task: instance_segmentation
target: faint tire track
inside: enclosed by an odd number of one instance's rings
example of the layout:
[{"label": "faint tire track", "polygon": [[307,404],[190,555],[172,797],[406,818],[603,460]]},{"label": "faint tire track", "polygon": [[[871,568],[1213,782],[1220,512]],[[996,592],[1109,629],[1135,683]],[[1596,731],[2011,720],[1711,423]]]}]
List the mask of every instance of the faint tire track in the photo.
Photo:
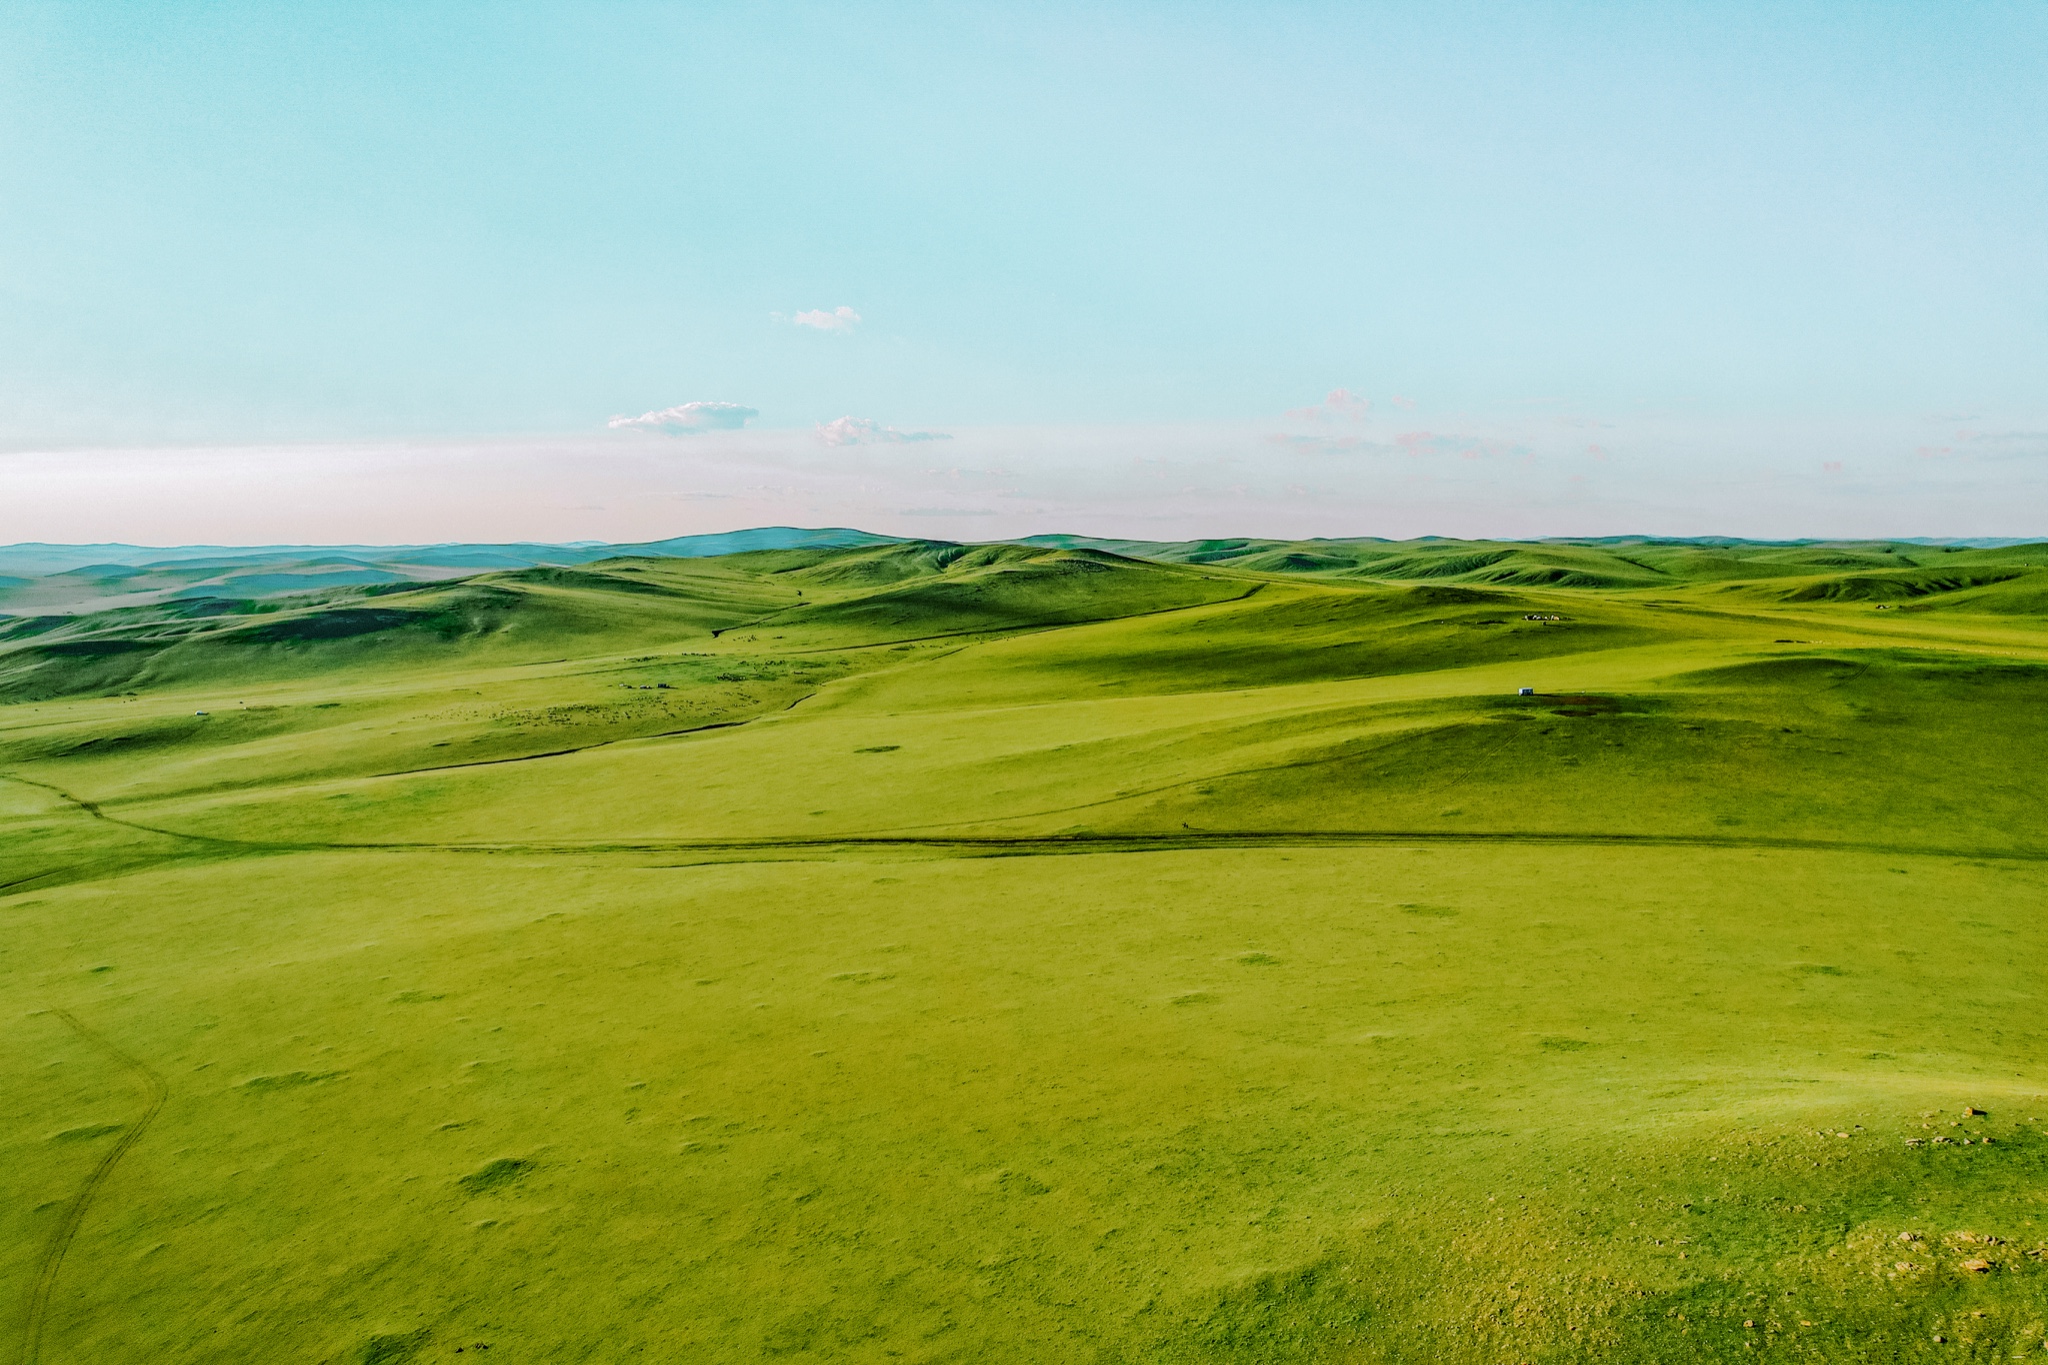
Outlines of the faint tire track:
[{"label": "faint tire track", "polygon": [[143,1082],[149,1102],[141,1117],[129,1125],[113,1148],[103,1156],[73,1199],[46,1247],[33,1284],[20,1355],[21,1365],[40,1365],[42,1341],[49,1301],[66,1254],[97,1193],[117,1165],[142,1136],[162,1108],[168,1093],[164,1080],[148,1066],[113,1045],[64,1009],[49,1010],[81,1037]]},{"label": "faint tire track", "polygon": [[1494,844],[1554,847],[1686,848],[1830,853],[1847,852],[2031,863],[2048,861],[2048,849],[1918,845],[1870,840],[1630,832],[1498,830],[1474,831],[1387,828],[1336,830],[1231,830],[1023,835],[838,835],[483,842],[361,841],[247,842],[246,849],[265,853],[334,852],[560,856],[680,853],[737,854],[826,853],[872,849],[920,850],[966,857],[1058,856],[1222,849],[1366,847],[1423,844],[1485,845]]},{"label": "faint tire track", "polygon": [[238,841],[217,839],[209,836],[159,828],[134,822],[106,813],[98,803],[74,795],[52,784],[21,776],[16,773],[0,773],[0,778],[49,792],[93,819],[131,830],[206,845],[233,847]]},{"label": "faint tire track", "polygon": [[[847,835],[506,841],[264,840],[192,833],[124,820],[49,784],[11,774],[0,776],[55,793],[96,819],[229,852],[272,855],[306,852],[355,852],[554,855],[679,853],[768,854],[872,848],[918,849],[967,856],[1047,856],[1221,848],[1372,846],[1390,844],[1516,844],[1534,846],[1678,847],[1772,851],[1859,852],[2017,862],[2048,862],[2048,849],[1907,844],[1881,840],[1726,835],[1703,833],[1362,828],[1336,830],[1232,829],[1030,835],[915,833],[920,827],[867,835]],[[1035,814],[1058,814],[1185,786],[1187,781]],[[1348,756],[1277,763],[1271,770],[1315,766]],[[704,728],[723,728],[752,722],[732,722]]]}]

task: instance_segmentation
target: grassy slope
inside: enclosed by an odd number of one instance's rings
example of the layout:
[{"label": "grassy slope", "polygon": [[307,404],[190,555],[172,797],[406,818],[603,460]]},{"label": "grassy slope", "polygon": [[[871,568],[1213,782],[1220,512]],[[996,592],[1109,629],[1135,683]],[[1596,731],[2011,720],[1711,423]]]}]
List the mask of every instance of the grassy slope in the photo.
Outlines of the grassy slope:
[{"label": "grassy slope", "polygon": [[[2048,757],[2048,636],[2027,608],[2025,555],[1996,560],[2017,576],[1893,607],[1800,589],[1814,579],[1894,570],[1783,558],[1745,579],[1717,563],[1642,590],[1436,575],[1387,579],[915,544],[595,565],[231,619],[142,650],[113,697],[93,655],[0,654],[0,898],[0,982],[21,1007],[5,1053],[0,1265],[20,1330],[68,1204],[147,1110],[152,1072],[169,1098],[96,1191],[48,1294],[43,1360],[441,1359],[482,1340],[521,1359],[1047,1360],[1992,1359],[2048,1336],[2048,1146],[2040,978],[2048,848],[2032,777]],[[416,614],[372,632],[324,635],[320,618],[398,602]],[[161,622],[71,622],[37,640],[147,639]],[[233,631],[310,621],[253,646]]]}]

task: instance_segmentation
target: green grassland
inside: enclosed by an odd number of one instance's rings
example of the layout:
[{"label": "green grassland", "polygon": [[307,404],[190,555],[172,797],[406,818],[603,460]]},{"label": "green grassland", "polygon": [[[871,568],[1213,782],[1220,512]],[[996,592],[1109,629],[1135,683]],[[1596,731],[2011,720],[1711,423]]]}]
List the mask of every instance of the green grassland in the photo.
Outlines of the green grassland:
[{"label": "green grassland", "polygon": [[1048,538],[1020,545],[812,544],[693,559],[645,555],[264,598],[163,595],[111,610],[0,620],[0,1356],[29,1361],[795,1361],[1369,1362],[2010,1360],[2048,1351],[2048,547],[1621,542],[1101,542]]}]

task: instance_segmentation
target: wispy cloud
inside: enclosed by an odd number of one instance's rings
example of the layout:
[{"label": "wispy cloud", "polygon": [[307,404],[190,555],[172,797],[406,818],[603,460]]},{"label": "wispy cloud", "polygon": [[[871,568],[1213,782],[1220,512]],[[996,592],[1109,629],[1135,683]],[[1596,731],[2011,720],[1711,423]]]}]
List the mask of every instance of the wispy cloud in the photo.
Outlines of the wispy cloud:
[{"label": "wispy cloud", "polygon": [[2013,430],[1991,431],[1958,430],[1955,437],[1958,443],[1969,449],[1973,457],[1987,459],[2038,458],[2048,454],[2048,431],[2032,430]]},{"label": "wispy cloud", "polygon": [[610,429],[633,428],[658,431],[673,435],[686,435],[718,430],[735,430],[744,427],[747,421],[759,415],[758,410],[738,404],[713,401],[693,401],[665,409],[648,412],[636,417],[614,416],[607,422]]},{"label": "wispy cloud", "polygon": [[829,332],[851,332],[863,319],[852,307],[843,305],[831,310],[817,309],[799,312],[790,318],[794,325]]},{"label": "wispy cloud", "polygon": [[1333,436],[1293,433],[1270,433],[1265,438],[1267,443],[1298,451],[1320,453],[1385,453],[1391,449],[1383,443],[1358,435]]},{"label": "wispy cloud", "polygon": [[[1526,455],[1533,452],[1524,444],[1470,435],[1417,430],[1396,434],[1393,439],[1395,444],[1409,455],[1418,458],[1434,455],[1453,455],[1466,460]],[[1606,458],[1601,454],[1595,458]]]},{"label": "wispy cloud", "polygon": [[883,425],[873,419],[844,416],[829,422],[817,424],[816,437],[827,446],[921,442],[952,439],[949,433],[918,431],[904,431]]},{"label": "wispy cloud", "polygon": [[1309,421],[1326,422],[1343,419],[1355,422],[1363,421],[1372,408],[1370,400],[1356,395],[1344,388],[1338,388],[1329,392],[1321,404],[1289,410],[1286,415],[1289,419]]},{"label": "wispy cloud", "polygon": [[[1368,433],[1329,434],[1289,432],[1267,433],[1263,439],[1270,445],[1301,454],[1405,455],[1417,459],[1452,456],[1469,461],[1514,457],[1533,459],[1536,452],[1526,443],[1473,434],[1440,432],[1429,430],[1407,430],[1384,438]],[[1597,460],[1607,461],[1610,451],[1602,445],[1586,445],[1583,450]]]}]

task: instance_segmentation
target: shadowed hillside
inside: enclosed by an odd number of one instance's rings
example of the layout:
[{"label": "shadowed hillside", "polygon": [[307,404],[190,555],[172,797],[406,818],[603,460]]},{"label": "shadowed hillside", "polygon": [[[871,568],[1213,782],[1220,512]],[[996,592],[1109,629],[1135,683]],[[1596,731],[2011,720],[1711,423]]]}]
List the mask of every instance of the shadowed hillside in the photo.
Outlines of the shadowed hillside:
[{"label": "shadowed hillside", "polygon": [[1247,582],[1090,551],[911,542],[854,550],[767,550],[714,559],[614,558],[575,568],[529,568],[435,584],[394,584],[261,601],[196,597],[75,616],[0,617],[0,697],[26,698],[439,666],[458,659],[509,663],[570,649],[583,652],[625,651],[707,640],[742,626],[870,638],[876,633],[929,636],[1069,624],[1193,605],[1248,592]]}]

